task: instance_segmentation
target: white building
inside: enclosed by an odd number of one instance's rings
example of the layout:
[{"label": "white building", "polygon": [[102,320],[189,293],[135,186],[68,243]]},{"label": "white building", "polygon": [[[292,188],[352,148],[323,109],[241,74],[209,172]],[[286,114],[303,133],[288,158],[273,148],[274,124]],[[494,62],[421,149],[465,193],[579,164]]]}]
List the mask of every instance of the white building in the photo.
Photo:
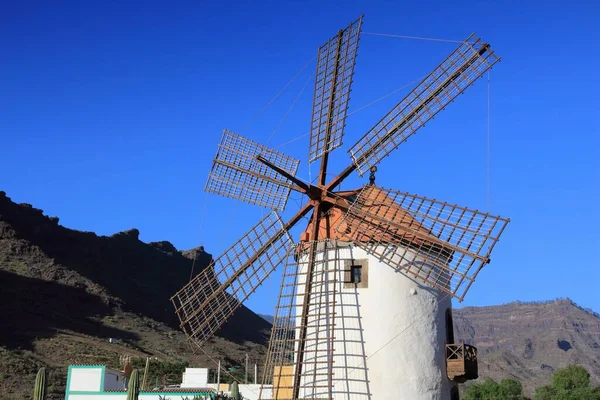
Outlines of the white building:
[{"label": "white building", "polygon": [[[331,295],[325,300],[327,292],[332,293],[333,277],[328,277],[329,283],[320,282],[312,284],[316,294],[308,312],[312,317],[308,324],[304,369],[302,375],[299,398],[321,398],[329,393],[329,383],[321,365],[333,351],[333,377],[331,383],[335,399],[365,400],[370,399],[396,399],[450,400],[454,384],[447,378],[445,343],[453,342],[451,320],[446,316],[451,315],[451,299],[439,291],[409,278],[352,244],[336,242],[336,249],[318,252],[315,266],[317,274],[327,275],[326,269],[333,271],[333,263],[341,263],[342,267],[336,268],[338,287],[335,296]],[[299,293],[302,298],[304,285],[306,264],[300,263],[300,278]],[[406,262],[419,262],[419,256],[414,251]],[[301,307],[297,308],[296,324],[300,323]],[[333,350],[331,346],[329,337],[333,337]],[[324,258],[332,261],[323,262]],[[311,340],[318,336],[319,340]]]},{"label": "white building", "polygon": [[[454,345],[454,334],[450,296],[419,279],[404,273],[407,268],[418,268],[425,275],[435,276],[442,285],[451,280],[446,269],[439,267],[439,259],[451,260],[451,254],[430,244],[438,238],[428,239],[429,232],[375,186],[367,187],[366,196],[372,199],[377,217],[409,228],[407,232],[417,231],[415,235],[403,233],[401,244],[393,234],[374,232],[355,232],[348,226],[338,225],[347,211],[333,205],[321,219],[317,238],[309,237],[314,230],[311,222],[304,233],[296,254],[296,265],[287,265],[283,276],[289,279],[288,287],[296,287],[296,298],[285,304],[289,294],[280,301],[277,318],[295,320],[295,335],[290,337],[283,328],[273,348],[279,349],[269,368],[275,371],[273,397],[261,396],[280,400],[293,398],[291,386],[296,376],[296,366],[302,357],[298,399],[332,398],[338,400],[458,400],[457,382],[465,380],[464,345],[458,345],[456,360],[458,374],[448,368],[448,345]],[[304,322],[302,318],[311,243],[316,243],[317,247],[312,265],[311,294]],[[393,267],[373,254],[384,254],[398,263]],[[368,253],[356,244],[360,241],[367,242],[374,249]],[[300,338],[303,323],[307,327],[304,340]],[[295,354],[291,355],[280,349],[294,349]],[[338,194],[351,197],[352,191]],[[305,346],[299,355],[301,343]],[[433,256],[438,265],[431,262]]]},{"label": "white building", "polygon": [[[114,370],[101,365],[70,365],[68,371],[65,400],[125,400],[127,395],[126,389],[127,383],[125,376],[121,371]],[[159,400],[162,396],[171,400],[190,399],[197,395],[208,399],[216,391],[208,385],[208,368],[186,368],[182,381],[181,387],[162,391],[145,391],[139,393],[139,400]]]},{"label": "white building", "polygon": [[[70,365],[68,371],[65,400],[125,400],[127,395],[126,389],[127,381],[122,371],[111,369],[101,365]],[[180,400],[191,399],[195,396],[209,399],[218,391],[227,393],[230,389],[230,385],[224,384],[208,383],[209,368],[186,368],[182,378],[182,383],[176,387],[152,391],[143,391],[139,393],[139,400],[157,400],[164,398],[171,400]],[[260,392],[260,385],[252,384],[239,384],[239,390],[245,400],[257,400]],[[263,393],[270,393],[270,388],[265,388]]]}]

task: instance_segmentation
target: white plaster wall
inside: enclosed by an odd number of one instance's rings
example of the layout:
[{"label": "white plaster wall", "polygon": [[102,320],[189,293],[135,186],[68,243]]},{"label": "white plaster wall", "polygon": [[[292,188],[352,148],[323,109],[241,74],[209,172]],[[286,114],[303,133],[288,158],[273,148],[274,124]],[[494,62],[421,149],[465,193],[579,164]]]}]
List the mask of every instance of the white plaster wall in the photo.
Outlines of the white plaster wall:
[{"label": "white plaster wall", "polygon": [[[265,386],[258,384],[260,385],[257,385],[259,389],[259,399],[272,399],[273,397],[273,390],[272,385],[263,385]],[[262,393],[261,390],[261,385],[262,387]]]},{"label": "white plaster wall", "polygon": [[[85,394],[70,394],[67,400],[91,400],[89,399],[98,400],[126,400],[127,395],[125,391],[120,393],[94,394],[93,395]],[[194,393],[177,394],[166,393],[158,394],[144,393],[140,393],[139,400],[159,400],[161,396],[166,397],[172,400],[181,400],[187,398],[193,398]],[[207,399],[210,397],[206,397]]]},{"label": "white plaster wall", "polygon": [[[261,388],[261,384],[239,384],[239,391],[243,396],[244,400],[258,400]],[[271,391],[265,387],[263,390],[263,398],[267,394],[271,394]]]},{"label": "white plaster wall", "polygon": [[[403,399],[444,400],[450,399],[451,382],[447,379],[445,361],[445,342],[446,338],[445,319],[445,310],[451,307],[451,298],[439,291],[409,278],[359,249],[360,258],[369,257],[369,289],[359,289],[365,340],[368,357],[369,377],[371,384],[371,391],[374,399]],[[413,258],[405,262],[423,261],[412,252]]]},{"label": "white plaster wall", "polygon": [[[258,400],[261,392],[261,384],[239,384],[238,387],[240,392],[243,396],[245,400]],[[272,399],[272,385],[264,385],[262,388],[262,398],[267,399]],[[214,389],[228,393],[230,385],[226,384],[221,384],[219,389],[216,383],[209,383],[205,387],[215,388]]]},{"label": "white plaster wall", "polygon": [[101,366],[97,368],[71,368],[71,378],[69,382],[69,391],[99,391],[101,388],[102,372],[103,368]]},{"label": "white plaster wall", "polygon": [[208,375],[209,371],[208,368],[186,368],[182,378],[181,388],[202,388],[207,387],[208,381]]},{"label": "white plaster wall", "polygon": [[[343,288],[343,263],[336,266],[337,276],[335,306],[333,300],[333,271],[333,261],[317,263],[316,268],[324,281],[327,276],[327,283],[313,286],[314,295],[309,311],[310,317],[307,338],[316,337],[317,333],[320,340],[307,342],[307,349],[318,351],[305,354],[305,361],[310,361],[312,357],[322,361],[328,359],[331,350],[328,338],[336,337],[333,351],[334,367],[333,390],[335,399],[352,400],[370,399],[449,400],[451,384],[446,375],[445,366],[445,310],[451,306],[451,299],[439,291],[419,283],[399,272],[357,247],[348,247],[337,251],[337,257],[344,259],[368,259],[368,288]],[[328,393],[328,382],[321,368],[326,364],[305,365],[305,373],[309,373],[316,368],[316,384],[323,387],[315,390],[310,388],[314,386],[313,377],[307,375],[302,379],[300,398],[318,398]],[[405,262],[418,263],[426,268],[428,264],[411,249],[405,255]],[[317,261],[336,259],[335,250],[317,254]],[[305,276],[300,275],[299,295],[303,295]],[[298,317],[302,312],[300,305],[296,310]],[[301,264],[299,268],[305,272],[306,266]],[[335,320],[335,329],[330,327]],[[321,308],[317,305],[321,298]]]},{"label": "white plaster wall", "polygon": [[86,394],[69,394],[67,400],[89,400],[92,398],[95,400],[122,400],[126,399],[126,394],[118,393],[113,394],[93,394],[93,396]]}]

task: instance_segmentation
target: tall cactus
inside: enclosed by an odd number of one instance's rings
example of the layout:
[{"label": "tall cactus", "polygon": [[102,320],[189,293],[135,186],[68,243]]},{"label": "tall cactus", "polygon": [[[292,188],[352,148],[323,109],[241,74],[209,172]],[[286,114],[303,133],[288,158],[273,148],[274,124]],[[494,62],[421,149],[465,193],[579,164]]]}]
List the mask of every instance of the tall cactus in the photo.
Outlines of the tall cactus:
[{"label": "tall cactus", "polygon": [[131,373],[128,384],[127,396],[126,400],[136,400],[138,399],[139,391],[139,379],[138,372],[139,371],[135,370]]},{"label": "tall cactus", "polygon": [[46,397],[46,371],[43,367],[39,369],[36,377],[33,398],[33,400],[44,400]]},{"label": "tall cactus", "polygon": [[237,381],[234,381],[231,385],[230,391],[231,393],[231,397],[236,400],[240,400],[241,398],[239,391],[239,387]]}]

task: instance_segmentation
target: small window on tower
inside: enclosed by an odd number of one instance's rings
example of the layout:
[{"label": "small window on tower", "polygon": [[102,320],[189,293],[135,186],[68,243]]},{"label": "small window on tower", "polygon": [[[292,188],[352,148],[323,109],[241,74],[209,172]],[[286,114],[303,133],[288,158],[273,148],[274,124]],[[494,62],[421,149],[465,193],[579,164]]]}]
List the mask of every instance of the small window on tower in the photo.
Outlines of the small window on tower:
[{"label": "small window on tower", "polygon": [[354,259],[352,260],[346,260],[344,267],[344,288],[353,289],[359,289],[368,288],[368,259]]},{"label": "small window on tower", "polygon": [[352,265],[351,268],[351,283],[357,284],[362,282],[362,266],[360,265]]}]

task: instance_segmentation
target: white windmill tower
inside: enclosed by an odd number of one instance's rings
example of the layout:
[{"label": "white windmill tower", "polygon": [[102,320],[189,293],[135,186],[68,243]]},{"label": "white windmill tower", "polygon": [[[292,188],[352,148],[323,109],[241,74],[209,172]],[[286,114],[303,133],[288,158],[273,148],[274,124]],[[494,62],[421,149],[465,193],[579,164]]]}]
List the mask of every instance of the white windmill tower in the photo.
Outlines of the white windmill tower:
[{"label": "white windmill tower", "polygon": [[[316,184],[308,184],[295,177],[299,161],[225,130],[205,190],[274,209],[231,247],[171,298],[184,331],[201,347],[277,267],[284,264],[283,278],[264,372],[264,388],[261,399],[451,399],[457,394],[455,382],[477,378],[476,350],[471,346],[454,343],[450,297],[462,300],[482,267],[490,261],[490,253],[509,220],[455,205],[376,186],[374,176],[375,166],[499,61],[488,44],[471,35],[350,149],[351,164],[330,181],[326,182],[329,152],[341,146],[362,20],[361,16],[319,48],[308,162],[321,161]],[[284,209],[291,190],[306,194],[310,200],[286,223],[276,211]],[[371,170],[370,184],[353,191],[335,191],[342,181],[355,171],[362,175]],[[288,235],[291,228],[312,211],[310,221],[298,244]]]}]

